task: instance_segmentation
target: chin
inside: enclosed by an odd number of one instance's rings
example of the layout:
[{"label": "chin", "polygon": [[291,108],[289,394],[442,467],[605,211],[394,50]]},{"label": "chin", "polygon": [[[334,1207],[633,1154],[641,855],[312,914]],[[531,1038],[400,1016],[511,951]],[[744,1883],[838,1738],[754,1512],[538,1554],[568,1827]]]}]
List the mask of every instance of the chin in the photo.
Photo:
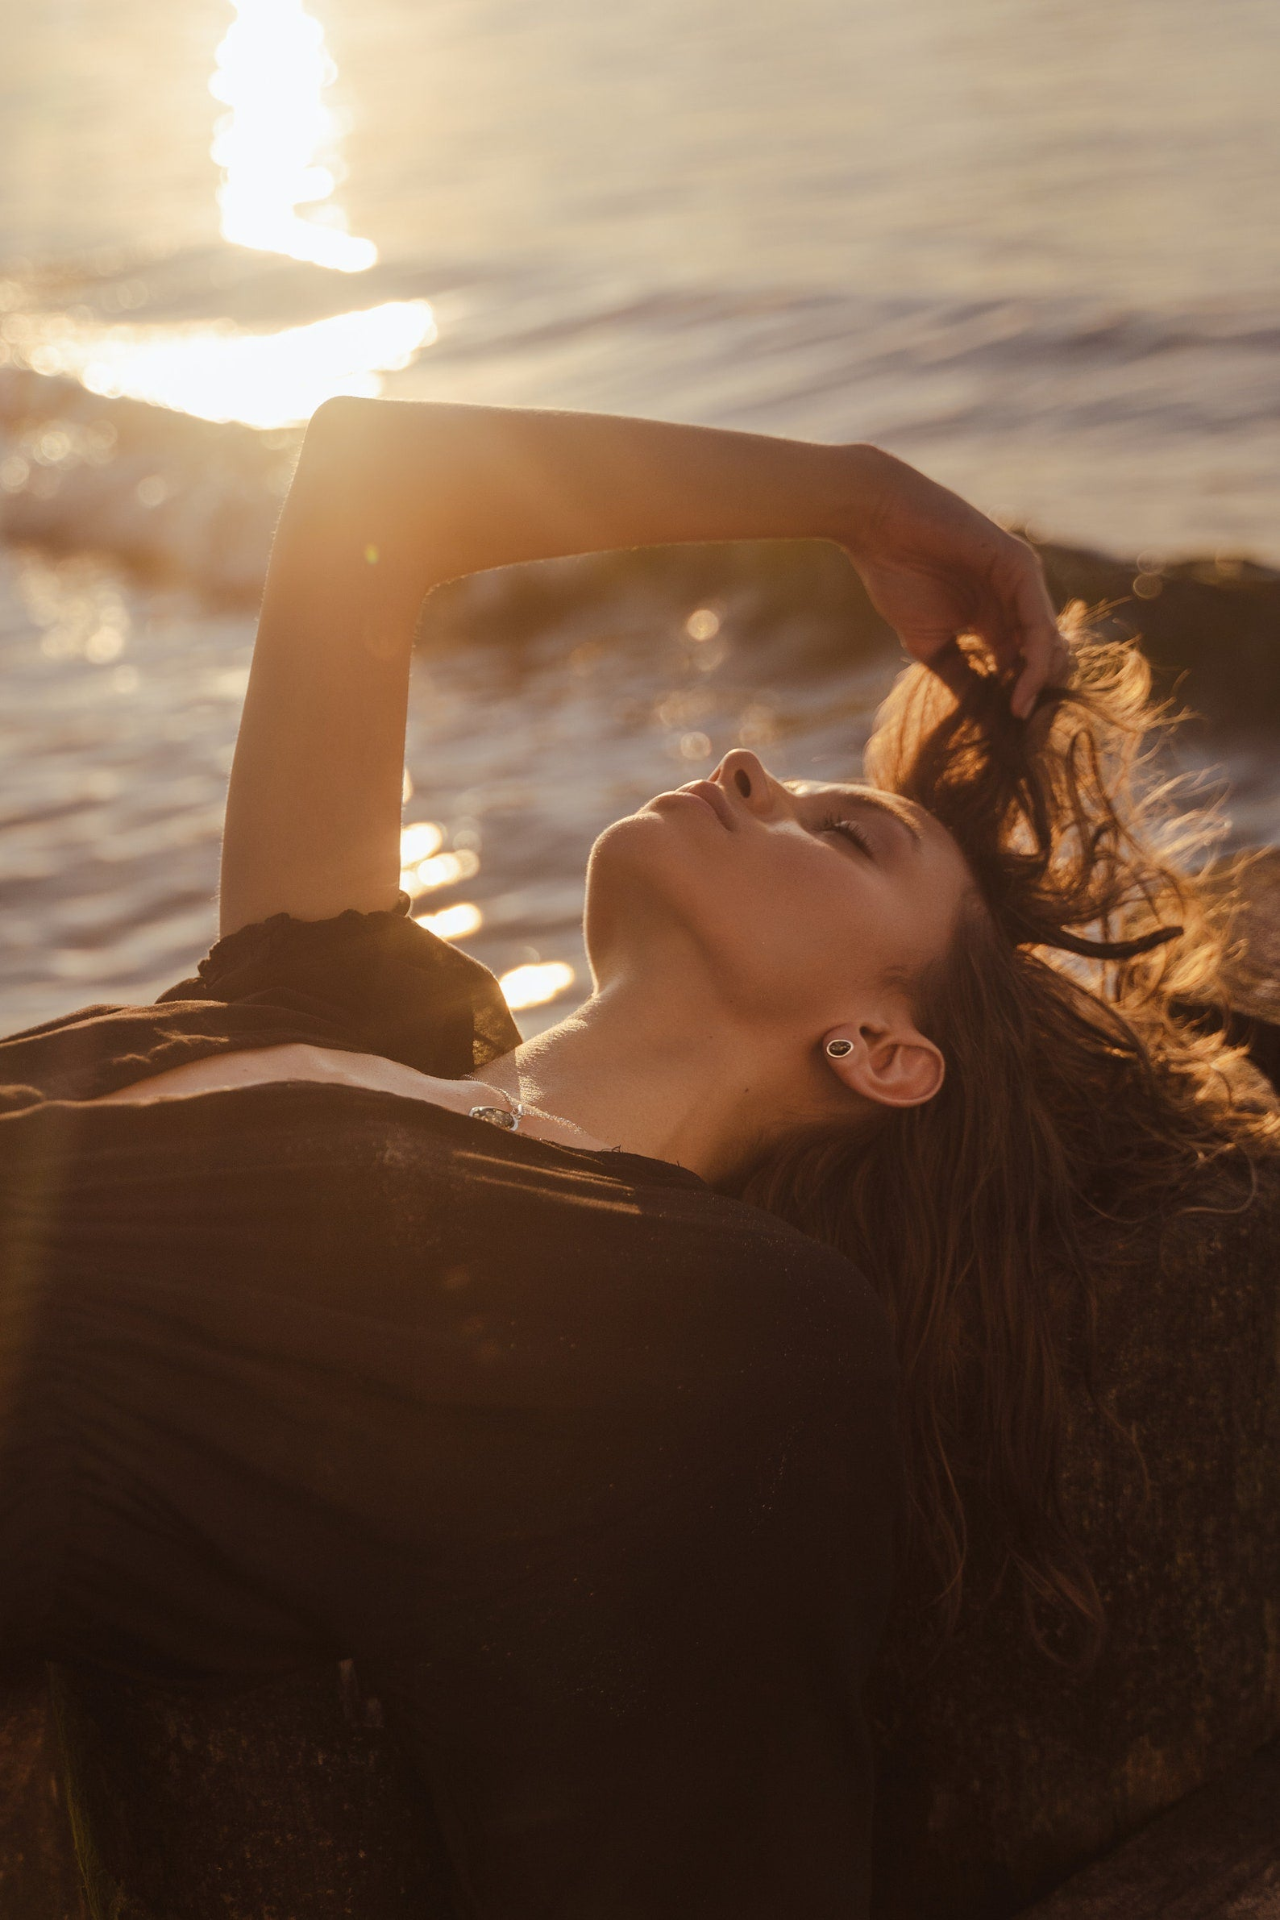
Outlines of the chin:
[{"label": "chin", "polygon": [[707,883],[706,860],[671,816],[643,810],[614,822],[599,835],[591,850],[586,873],[586,943],[593,962],[616,944],[629,945],[649,933],[691,925]]}]

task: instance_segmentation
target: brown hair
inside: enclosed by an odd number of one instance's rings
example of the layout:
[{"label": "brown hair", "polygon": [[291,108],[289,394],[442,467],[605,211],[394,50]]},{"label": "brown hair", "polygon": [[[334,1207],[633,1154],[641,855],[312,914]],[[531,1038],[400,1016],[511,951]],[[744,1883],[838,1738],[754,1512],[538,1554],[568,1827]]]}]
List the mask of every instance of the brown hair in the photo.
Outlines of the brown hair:
[{"label": "brown hair", "polygon": [[1169,707],[1151,704],[1151,673],[1136,645],[1097,640],[1076,602],[1060,618],[1074,655],[1069,683],[1044,690],[1029,721],[1016,721],[989,657],[974,641],[959,642],[952,689],[923,665],[905,669],[880,712],[865,767],[872,783],[920,802],[950,830],[976,883],[944,956],[911,988],[915,1019],[946,1056],[945,1084],[929,1103],[880,1111],[864,1125],[808,1128],[768,1152],[742,1193],[848,1254],[880,1294],[894,1327],[901,1368],[903,1437],[910,1495],[905,1560],[931,1573],[944,1633],[959,1617],[967,1541],[966,1508],[979,1500],[1020,1583],[1029,1632],[1049,1657],[1091,1660],[1106,1628],[1095,1583],[1062,1508],[1058,1479],[1073,1373],[1089,1391],[1096,1283],[1120,1224],[1157,1223],[1204,1196],[1211,1165],[1222,1210],[1249,1204],[1254,1156],[1280,1143],[1274,1104],[1251,1097],[1241,1054],[1190,1008],[1227,1010],[1220,979],[1227,895],[1217,902],[1198,875],[1221,830],[1212,807],[1182,811],[1183,783],[1155,778],[1149,735],[1174,723]]}]

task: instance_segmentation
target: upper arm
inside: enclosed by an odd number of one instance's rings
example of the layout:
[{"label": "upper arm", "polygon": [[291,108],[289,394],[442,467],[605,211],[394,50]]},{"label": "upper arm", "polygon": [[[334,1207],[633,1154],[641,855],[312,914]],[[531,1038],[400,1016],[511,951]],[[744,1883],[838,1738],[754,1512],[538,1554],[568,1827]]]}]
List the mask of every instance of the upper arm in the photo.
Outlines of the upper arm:
[{"label": "upper arm", "polygon": [[393,906],[397,891],[404,736],[412,638],[423,590],[421,577],[398,560],[384,525],[383,498],[389,480],[379,447],[379,403],[345,400],[326,402],[311,423],[273,545],[227,799],[220,893],[220,932],[224,935],[282,910],[306,920],[326,918],[350,908],[369,912]]}]

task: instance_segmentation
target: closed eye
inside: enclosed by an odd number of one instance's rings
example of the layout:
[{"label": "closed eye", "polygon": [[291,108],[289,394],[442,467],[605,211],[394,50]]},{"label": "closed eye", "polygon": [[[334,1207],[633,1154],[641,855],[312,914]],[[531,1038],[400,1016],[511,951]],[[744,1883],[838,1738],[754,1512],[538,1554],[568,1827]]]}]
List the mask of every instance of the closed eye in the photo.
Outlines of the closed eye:
[{"label": "closed eye", "polygon": [[832,814],[826,817],[820,830],[837,832],[857,846],[861,852],[869,857],[874,858],[871,845],[863,831],[852,821],[846,817]]}]

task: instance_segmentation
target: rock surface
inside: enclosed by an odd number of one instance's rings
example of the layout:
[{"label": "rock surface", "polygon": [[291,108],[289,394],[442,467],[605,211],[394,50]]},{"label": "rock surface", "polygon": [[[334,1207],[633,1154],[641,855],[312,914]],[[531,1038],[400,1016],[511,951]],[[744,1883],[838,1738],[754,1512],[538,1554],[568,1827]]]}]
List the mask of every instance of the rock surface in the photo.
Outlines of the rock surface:
[{"label": "rock surface", "polygon": [[1072,1877],[1060,1890],[1028,1912],[1025,1920],[1275,1920],[1280,1913],[1280,1745],[1274,1743],[1158,1818],[1104,1860]]},{"label": "rock surface", "polygon": [[[892,1621],[872,1685],[873,1721],[880,1764],[875,1920],[1005,1920],[1197,1786],[1248,1756],[1280,1729],[1280,1169],[1269,1169],[1249,1213],[1189,1215],[1166,1223],[1163,1248],[1138,1243],[1104,1295],[1099,1316],[1098,1392],[1140,1443],[1146,1472],[1078,1395],[1066,1467],[1066,1505],[1084,1539],[1109,1621],[1109,1638],[1096,1669],[1083,1679],[1049,1663],[1029,1645],[1013,1593],[967,1609],[956,1637],[930,1666],[921,1665],[919,1625],[907,1606]],[[978,1526],[969,1570],[980,1593],[993,1574]]]},{"label": "rock surface", "polygon": [[43,1664],[25,1663],[22,1668],[6,1672],[0,1684],[0,1914],[7,1920],[88,1920],[89,1911],[71,1841],[58,1743]]}]

